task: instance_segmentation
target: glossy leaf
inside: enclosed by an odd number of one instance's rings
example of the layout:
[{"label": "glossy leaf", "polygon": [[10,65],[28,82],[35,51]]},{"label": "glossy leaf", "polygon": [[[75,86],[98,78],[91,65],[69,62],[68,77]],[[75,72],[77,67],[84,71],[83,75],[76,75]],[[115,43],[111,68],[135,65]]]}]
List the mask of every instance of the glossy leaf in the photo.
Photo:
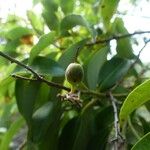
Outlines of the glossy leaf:
[{"label": "glossy leaf", "polygon": [[36,45],[32,48],[30,53],[29,64],[31,64],[34,58],[44,49],[52,43],[54,42],[55,38],[55,32],[51,32],[42,36],[41,37]]},{"label": "glossy leaf", "polygon": [[149,143],[150,139],[150,132],[148,133],[141,138],[132,148],[131,150],[149,150],[150,146],[150,141]]},{"label": "glossy leaf", "polygon": [[46,57],[37,57],[33,62],[31,65],[31,69],[32,68],[39,73],[43,75],[59,76],[63,76],[64,74],[64,70],[58,63],[51,59]]},{"label": "glossy leaf", "polygon": [[32,128],[31,126],[32,138],[33,142],[35,142],[35,143],[40,141],[43,138],[47,131],[49,126],[51,123],[51,118],[52,120],[51,114],[52,116],[53,103],[51,102],[49,102],[45,104],[35,111],[32,118]]},{"label": "glossy leaf", "polygon": [[101,3],[100,8],[101,6],[101,15],[104,27],[105,27],[105,30],[108,30],[109,28],[111,18],[112,18],[116,11],[118,4],[120,0],[110,0],[112,1],[108,0],[102,0]]},{"label": "glossy leaf", "polygon": [[128,96],[125,100],[121,108],[119,116],[120,120],[121,127],[123,124],[126,120],[130,114],[131,113],[136,109],[140,107],[143,104],[150,100],[150,94],[149,90],[150,86],[150,80],[148,80],[146,81],[140,85],[135,88]]},{"label": "glossy leaf", "polygon": [[38,92],[40,85],[40,83],[36,82],[31,82],[25,81],[18,79],[16,82],[15,93],[17,104],[19,111],[23,117],[24,117],[28,124],[29,126],[31,123],[32,114],[34,110],[34,105],[37,98]]},{"label": "glossy leaf", "polygon": [[113,58],[105,63],[102,67],[99,74],[99,89],[102,91],[106,90],[110,88],[126,74],[130,66],[130,62],[128,60],[116,57]]},{"label": "glossy leaf", "polygon": [[[30,66],[33,70],[41,75],[54,77],[55,75],[55,77],[58,76],[63,76],[65,73],[64,69],[55,61],[47,57],[37,56],[39,57],[36,57],[30,65]],[[15,70],[14,69],[13,74],[27,74],[27,73],[26,69],[23,68],[19,66],[17,66]],[[27,59],[23,61],[24,62],[28,61],[27,60]],[[31,73],[30,71],[29,73]]]},{"label": "glossy leaf", "polygon": [[10,142],[11,144],[12,139],[16,133],[17,133],[24,123],[24,122],[23,118],[20,118],[18,119],[14,122],[13,122],[8,130],[5,134],[3,138],[2,139],[0,146],[0,149],[3,150],[8,150],[9,148]]},{"label": "glossy leaf", "polygon": [[[47,124],[45,127],[43,125],[43,132],[44,132],[47,133],[44,136],[40,142],[41,142],[39,147],[41,148],[39,149],[45,150],[49,149],[50,150],[57,150],[58,144],[58,140],[60,125],[61,116],[62,116],[61,102],[59,98],[57,98],[57,96],[52,90],[53,95],[51,94],[50,93],[49,99],[53,99],[51,101],[53,104],[53,108],[49,118],[49,121],[48,122],[44,122]],[[46,129],[48,130],[45,132],[45,128]],[[58,94],[58,89],[57,92]],[[44,123],[42,124],[44,125]]]},{"label": "glossy leaf", "polygon": [[99,77],[99,72],[102,66],[106,60],[107,58],[108,48],[106,47],[107,48],[103,48],[98,51],[91,56],[90,59],[90,60],[87,66],[87,80],[89,88],[94,89],[96,88],[98,79]]},{"label": "glossy leaf", "polygon": [[31,11],[27,11],[27,15],[30,22],[32,26],[35,30],[35,32],[36,30],[38,34],[42,34],[43,32],[44,26],[43,22],[42,22],[40,17],[37,16],[34,12],[30,10]]},{"label": "glossy leaf", "polygon": [[[117,40],[117,55],[122,58],[126,58],[130,59],[134,58],[133,50],[132,47],[131,43],[131,39],[132,38],[128,37],[126,38],[125,38]],[[120,18],[116,18],[114,22],[115,30],[114,28],[115,32],[115,33],[122,34],[122,35],[127,34],[128,34],[128,32],[124,25],[124,23],[122,19]]]}]

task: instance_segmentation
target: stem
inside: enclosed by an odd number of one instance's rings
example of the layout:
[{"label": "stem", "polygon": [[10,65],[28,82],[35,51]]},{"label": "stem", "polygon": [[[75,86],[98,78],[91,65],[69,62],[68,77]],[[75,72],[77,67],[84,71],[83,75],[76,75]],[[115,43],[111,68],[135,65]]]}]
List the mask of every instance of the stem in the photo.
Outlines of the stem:
[{"label": "stem", "polygon": [[20,66],[21,66],[29,71],[36,77],[40,79],[41,77],[33,70],[31,70],[33,69],[28,66],[15,59],[8,55],[0,51],[0,56],[4,57],[5,58],[13,63],[15,63]]},{"label": "stem", "polygon": [[116,104],[116,100],[113,96],[111,92],[109,92],[110,99],[113,107],[114,115],[114,123],[115,135],[114,146],[114,150],[119,150],[119,147],[121,143],[120,142],[120,130],[119,125],[118,112]]},{"label": "stem", "polygon": [[125,34],[123,35],[116,35],[106,39],[102,40],[98,40],[94,43],[87,43],[86,46],[92,46],[98,44],[107,43],[111,41],[112,40],[117,40],[130,37],[136,35],[142,34],[146,34],[150,33],[150,31],[137,31],[137,32]]},{"label": "stem", "polygon": [[[3,52],[0,51],[0,56],[4,57],[5,58],[13,63],[15,63],[20,66],[26,69],[32,73],[36,78],[34,81],[39,81],[45,83],[50,86],[57,88],[67,90],[65,91],[70,91],[70,88],[68,88],[64,86],[57,83],[52,82],[48,81],[45,79],[31,68],[30,67],[15,59],[8,55],[3,53]],[[16,78],[20,78],[26,80],[27,80],[27,78],[15,75],[12,76]],[[33,79],[28,78],[28,80],[33,81]]]}]

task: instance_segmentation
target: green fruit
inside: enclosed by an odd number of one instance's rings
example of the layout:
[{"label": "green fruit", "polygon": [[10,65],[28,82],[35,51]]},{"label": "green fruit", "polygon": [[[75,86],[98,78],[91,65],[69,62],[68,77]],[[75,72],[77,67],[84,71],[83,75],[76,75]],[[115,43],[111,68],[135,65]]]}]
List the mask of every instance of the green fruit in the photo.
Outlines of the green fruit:
[{"label": "green fruit", "polygon": [[71,63],[67,68],[65,74],[65,76],[68,82],[74,85],[80,83],[82,81],[84,74],[83,68],[80,64],[76,63]]}]

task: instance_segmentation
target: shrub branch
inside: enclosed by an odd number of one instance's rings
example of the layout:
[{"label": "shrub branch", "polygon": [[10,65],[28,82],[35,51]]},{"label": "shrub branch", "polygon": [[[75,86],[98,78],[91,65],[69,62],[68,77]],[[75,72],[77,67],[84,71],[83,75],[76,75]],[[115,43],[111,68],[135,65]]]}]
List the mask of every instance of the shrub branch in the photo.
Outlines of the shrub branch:
[{"label": "shrub branch", "polygon": [[57,83],[51,82],[45,79],[40,75],[36,72],[30,67],[15,59],[8,55],[3,53],[3,52],[0,51],[0,56],[4,57],[5,58],[13,63],[14,63],[26,69],[32,73],[36,78],[34,79],[26,78],[21,76],[13,75],[13,77],[18,78],[25,79],[23,80],[28,80],[32,81],[30,80],[34,81],[32,80],[36,81],[39,81],[47,84],[47,85],[61,89],[63,89],[67,91],[70,91],[70,88],[69,88]]},{"label": "shrub branch", "polygon": [[138,32],[131,33],[120,35],[115,35],[106,39],[98,40],[95,42],[91,43],[87,43],[86,46],[92,46],[98,44],[107,43],[111,41],[112,40],[120,40],[121,39],[130,37],[135,35],[146,34],[150,33],[150,31],[136,31]]},{"label": "shrub branch", "polygon": [[113,108],[114,116],[114,122],[115,136],[115,140],[113,141],[114,143],[114,150],[119,150],[123,145],[124,141],[120,133],[119,121],[118,114],[117,106],[116,101],[117,101],[114,97],[110,91],[109,94],[109,95],[111,103]]}]

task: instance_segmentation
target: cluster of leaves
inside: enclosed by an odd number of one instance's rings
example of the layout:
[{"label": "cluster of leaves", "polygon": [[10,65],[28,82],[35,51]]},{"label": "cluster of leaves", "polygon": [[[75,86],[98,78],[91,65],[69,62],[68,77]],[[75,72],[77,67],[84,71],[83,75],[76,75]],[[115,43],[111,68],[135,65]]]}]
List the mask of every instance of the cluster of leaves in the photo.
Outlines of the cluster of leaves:
[{"label": "cluster of leaves", "polygon": [[[149,80],[141,84],[144,80],[140,77],[146,72],[148,66],[144,66],[139,59],[134,53],[132,47],[133,41],[132,37],[115,38],[116,35],[124,35],[129,33],[124,25],[122,18],[116,16],[113,18],[119,4],[119,0],[85,0],[87,1],[63,0],[33,0],[33,10],[27,11],[27,20],[17,16],[9,15],[7,19],[0,24],[1,29],[0,34],[0,50],[4,53],[9,55],[23,63],[29,66],[37,73],[48,81],[57,83],[66,86],[70,86],[65,80],[64,76],[66,67],[73,62],[78,52],[78,62],[83,65],[85,74],[83,83],[87,88],[79,86],[77,90],[81,92],[81,97],[83,105],[82,108],[78,108],[70,103],[61,101],[57,95],[67,93],[60,88],[48,86],[44,83],[35,80],[34,74],[24,68],[10,62],[4,58],[0,57],[0,102],[1,106],[0,113],[1,117],[0,124],[0,149],[6,150],[10,148],[10,143],[14,144],[17,142],[12,138],[20,131],[27,127],[27,131],[26,135],[22,135],[23,139],[27,139],[24,145],[24,149],[57,150],[66,150],[111,149],[115,144],[110,140],[115,136],[113,123],[115,119],[114,112],[108,92],[115,97],[120,119],[120,126],[123,131],[122,135],[125,139],[122,147],[129,149],[134,145],[133,150],[142,149],[147,149],[150,147],[148,139],[150,138],[149,134],[150,130],[149,120],[147,118],[150,109],[148,101],[150,96],[149,88],[150,84]],[[111,53],[111,47],[110,40],[116,39],[116,55]],[[41,6],[42,13],[34,12],[34,8],[38,5]],[[141,111],[147,113],[147,115],[140,115]],[[143,136],[144,136],[136,145],[134,144]],[[11,75],[21,77],[15,79]],[[87,91],[82,93],[82,90]]]}]

